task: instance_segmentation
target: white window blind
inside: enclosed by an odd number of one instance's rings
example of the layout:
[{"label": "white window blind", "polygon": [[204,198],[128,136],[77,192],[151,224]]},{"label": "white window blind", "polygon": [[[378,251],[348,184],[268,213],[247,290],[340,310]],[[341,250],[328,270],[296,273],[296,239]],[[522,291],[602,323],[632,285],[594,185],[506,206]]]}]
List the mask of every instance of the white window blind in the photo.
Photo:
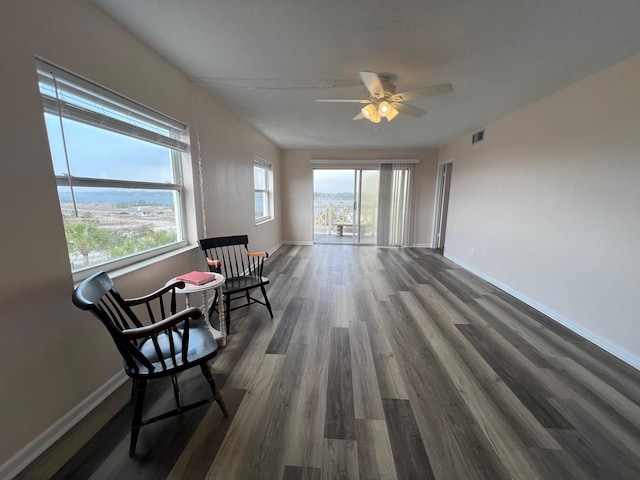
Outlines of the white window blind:
[{"label": "white window blind", "polygon": [[185,130],[185,125],[93,83],[72,75],[61,69],[41,60],[37,60],[38,76],[45,112],[67,118],[180,151],[188,151],[188,144],[180,140]]}]

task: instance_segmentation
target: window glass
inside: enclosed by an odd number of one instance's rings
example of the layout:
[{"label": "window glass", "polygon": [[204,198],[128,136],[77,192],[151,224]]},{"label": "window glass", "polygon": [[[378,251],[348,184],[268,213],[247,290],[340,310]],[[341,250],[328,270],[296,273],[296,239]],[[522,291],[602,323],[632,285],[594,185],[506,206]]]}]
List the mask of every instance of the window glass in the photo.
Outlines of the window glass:
[{"label": "window glass", "polygon": [[[51,114],[45,114],[53,163],[56,175],[67,175],[67,156],[72,175],[81,177],[167,183],[174,183],[172,158],[170,149],[131,137],[116,133],[69,119],[63,119],[61,128],[59,119]],[[66,148],[66,156],[63,142],[62,129],[64,129]]]},{"label": "window glass", "polygon": [[84,276],[110,265],[116,268],[185,244],[181,172],[181,152],[187,148],[179,139],[184,128],[173,121],[104,89],[38,60],[38,71],[45,118],[72,271]]},{"label": "window glass", "polygon": [[255,220],[257,224],[273,218],[272,211],[272,195],[271,164],[261,159],[254,159],[254,194]]}]

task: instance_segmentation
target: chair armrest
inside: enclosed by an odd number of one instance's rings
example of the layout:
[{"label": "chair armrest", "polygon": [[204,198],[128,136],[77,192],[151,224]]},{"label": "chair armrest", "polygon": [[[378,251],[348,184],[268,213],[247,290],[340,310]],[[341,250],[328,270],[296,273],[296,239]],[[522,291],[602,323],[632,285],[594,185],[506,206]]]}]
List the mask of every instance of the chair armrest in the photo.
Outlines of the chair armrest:
[{"label": "chair armrest", "polygon": [[269,256],[268,252],[257,252],[247,251],[248,256],[251,257],[262,257],[266,258]]},{"label": "chair armrest", "polygon": [[219,269],[221,265],[221,261],[216,259],[214,260],[208,257],[206,257],[206,261],[209,267],[210,266]]},{"label": "chair armrest", "polygon": [[129,306],[138,305],[149,302],[150,301],[161,296],[167,292],[175,288],[185,288],[185,281],[176,281],[161,288],[145,296],[128,299],[123,299],[124,303]]},{"label": "chair armrest", "polygon": [[131,329],[126,329],[122,331],[122,335],[131,340],[145,338],[157,334],[170,328],[188,319],[198,319],[202,317],[202,311],[196,307],[190,307],[153,324]]}]

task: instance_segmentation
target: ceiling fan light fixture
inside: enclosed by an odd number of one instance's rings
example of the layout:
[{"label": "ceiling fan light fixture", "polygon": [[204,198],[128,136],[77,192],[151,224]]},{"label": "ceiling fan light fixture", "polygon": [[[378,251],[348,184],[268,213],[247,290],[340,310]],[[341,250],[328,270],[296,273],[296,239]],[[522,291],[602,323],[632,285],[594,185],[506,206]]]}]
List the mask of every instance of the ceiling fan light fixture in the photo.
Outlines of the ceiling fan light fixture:
[{"label": "ceiling fan light fixture", "polygon": [[385,99],[378,104],[378,111],[381,117],[387,117],[391,110],[391,105]]},{"label": "ceiling fan light fixture", "polygon": [[397,109],[392,105],[389,106],[389,111],[386,115],[387,122],[388,121],[390,121],[395,118],[398,114],[399,113]]},{"label": "ceiling fan light fixture", "polygon": [[364,118],[369,120],[374,123],[378,123],[382,120],[378,110],[378,105],[371,103],[362,108],[361,112]]}]

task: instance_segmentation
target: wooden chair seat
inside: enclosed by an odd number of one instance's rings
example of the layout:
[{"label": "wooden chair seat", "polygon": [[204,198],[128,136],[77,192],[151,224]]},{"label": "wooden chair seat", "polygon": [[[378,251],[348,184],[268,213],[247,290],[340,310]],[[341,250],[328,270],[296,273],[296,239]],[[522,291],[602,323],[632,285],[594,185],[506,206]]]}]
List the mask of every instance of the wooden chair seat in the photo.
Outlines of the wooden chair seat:
[{"label": "wooden chair seat", "polygon": [[[137,373],[134,368],[126,373],[134,375],[148,375],[150,379],[156,376],[164,376],[162,362],[164,361],[167,369],[171,369],[178,372],[191,367],[194,362],[208,361],[217,355],[217,344],[203,320],[191,322],[188,333],[189,337],[186,362],[178,360],[174,363],[171,351],[171,342],[174,346],[175,358],[182,359],[182,345],[185,333],[183,328],[173,329],[155,336],[161,353],[159,354],[154,345],[152,339],[144,340],[138,347],[143,356],[151,362],[152,369],[137,361]],[[125,363],[125,371],[129,368]]]}]

